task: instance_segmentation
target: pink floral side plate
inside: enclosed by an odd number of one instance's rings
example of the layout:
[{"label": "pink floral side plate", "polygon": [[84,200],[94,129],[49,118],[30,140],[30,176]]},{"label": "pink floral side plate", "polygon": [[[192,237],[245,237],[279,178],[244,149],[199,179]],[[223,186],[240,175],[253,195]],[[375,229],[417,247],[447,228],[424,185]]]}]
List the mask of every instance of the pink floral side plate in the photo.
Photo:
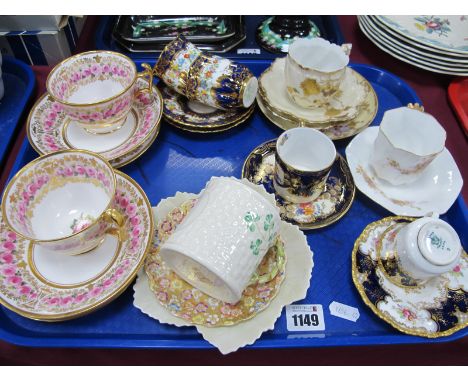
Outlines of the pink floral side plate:
[{"label": "pink floral side plate", "polygon": [[389,251],[395,251],[395,235],[391,234],[415,219],[398,216],[391,216],[375,222],[367,226],[355,243],[352,255],[352,279],[366,305],[379,317],[401,332],[408,334],[431,338],[436,338],[450,335],[468,326],[468,255],[464,251],[459,262],[452,271],[429,280],[422,285],[412,286],[407,283],[395,282],[395,268],[388,265],[383,266],[378,260]]},{"label": "pink floral side plate", "polygon": [[7,227],[4,221],[0,219],[0,303],[9,309],[25,317],[43,321],[63,321],[87,314],[105,305],[121,294],[129,285],[140,268],[150,247],[153,234],[153,218],[150,204],[144,192],[136,182],[123,173],[116,171],[117,188],[113,208],[120,212],[125,218],[124,230],[107,235],[99,247],[85,254],[74,256],[60,256],[18,236]]},{"label": "pink floral side plate", "polygon": [[[146,146],[149,141],[153,140],[159,131],[163,108],[163,100],[159,91],[155,85],[151,96],[148,92],[140,92],[133,102],[130,112],[124,125],[117,131],[105,134],[93,134],[88,132],[67,117],[62,105],[56,102],[46,93],[38,100],[31,110],[27,123],[27,130],[28,138],[33,148],[41,155],[65,149],[85,149],[99,153],[115,167],[119,167],[129,162],[121,159],[132,157],[132,153],[138,152],[140,148]],[[148,87],[148,81],[139,77],[136,84],[136,90],[142,90]]]}]

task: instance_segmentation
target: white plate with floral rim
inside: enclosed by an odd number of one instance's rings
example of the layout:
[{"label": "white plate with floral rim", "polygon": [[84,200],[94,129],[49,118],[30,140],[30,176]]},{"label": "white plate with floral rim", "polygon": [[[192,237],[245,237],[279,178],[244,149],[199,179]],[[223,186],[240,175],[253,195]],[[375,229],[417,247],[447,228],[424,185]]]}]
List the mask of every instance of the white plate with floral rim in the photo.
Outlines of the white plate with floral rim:
[{"label": "white plate with floral rim", "polygon": [[378,258],[383,254],[379,252],[383,245],[395,251],[395,234],[390,233],[392,226],[397,230],[415,219],[395,216],[382,219],[367,226],[355,243],[352,255],[352,275],[354,283],[364,301],[372,310],[376,314],[395,328],[408,334],[432,338],[447,336],[468,326],[468,255],[464,251],[459,262],[452,271],[438,277],[429,280],[423,285],[409,287],[394,283],[392,279],[380,264]]},{"label": "white plate with floral rim", "polygon": [[99,247],[87,253],[76,256],[59,255],[49,252],[27,240],[21,238],[8,228],[0,218],[0,303],[9,309],[25,317],[43,321],[61,321],[85,315],[105,305],[121,294],[129,285],[140,268],[150,247],[153,234],[153,218],[150,204],[144,192],[135,181],[123,173],[116,171],[117,187],[113,208],[117,209],[126,218],[121,237],[116,230],[115,234],[108,234]]},{"label": "white plate with floral rim", "polygon": [[413,183],[395,186],[377,177],[370,165],[370,158],[379,129],[378,125],[368,128],[355,137],[346,148],[346,157],[356,185],[358,189],[374,201],[396,215],[411,216],[419,217],[434,212],[440,215],[445,213],[450,208],[457,198],[463,185],[463,180],[459,170],[450,152],[445,148],[422,173],[420,177]]},{"label": "white plate with floral rim", "polygon": [[[125,164],[129,163],[128,158],[132,158],[139,149],[153,139],[154,140],[160,127],[160,122],[162,115],[162,97],[157,87],[153,85],[153,97],[145,93],[140,93],[140,97],[135,99],[131,110],[123,126],[117,131],[106,134],[93,134],[88,132],[83,128],[70,120],[62,110],[61,106],[46,93],[38,100],[31,110],[27,123],[28,139],[35,150],[41,155],[65,149],[86,149],[100,154],[115,167],[119,167]],[[140,78],[137,81],[137,86],[142,89],[148,86],[147,80]],[[113,160],[117,163],[124,163],[114,166]],[[126,160],[122,160],[125,156]]]}]

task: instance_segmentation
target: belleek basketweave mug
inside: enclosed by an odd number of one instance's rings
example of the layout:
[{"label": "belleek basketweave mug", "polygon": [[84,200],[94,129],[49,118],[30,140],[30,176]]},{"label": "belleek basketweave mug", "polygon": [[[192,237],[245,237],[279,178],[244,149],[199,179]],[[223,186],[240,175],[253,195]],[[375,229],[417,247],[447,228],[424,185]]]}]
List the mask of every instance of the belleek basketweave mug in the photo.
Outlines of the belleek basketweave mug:
[{"label": "belleek basketweave mug", "polygon": [[181,224],[161,247],[160,254],[165,263],[183,279],[205,293],[220,300],[233,304],[239,301],[245,288],[251,283],[252,276],[266,253],[276,240],[280,226],[280,217],[276,205],[237,179],[220,177],[211,179],[199,197],[195,205]]},{"label": "belleek basketweave mug", "polygon": [[76,255],[92,250],[102,242],[105,234],[115,227],[121,228],[124,224],[124,218],[120,213],[112,208],[116,187],[115,173],[109,163],[97,154],[83,150],[64,150],[42,156],[34,160],[21,169],[8,184],[3,195],[2,204],[2,219],[16,234],[36,244],[53,251],[69,255]]},{"label": "belleek basketweave mug", "polygon": [[251,106],[255,99],[258,88],[258,83],[257,79],[246,66],[240,64],[219,56],[205,54],[181,35],[180,35],[164,48],[155,66],[155,74],[162,79],[164,83],[192,101],[197,101],[218,109],[247,108]]},{"label": "belleek basketweave mug", "polygon": [[[142,64],[144,71],[138,73],[135,63],[128,56],[112,51],[88,51],[68,58],[55,66],[48,76],[46,83],[47,92],[60,106],[69,118],[77,122],[89,132],[96,134],[103,134],[112,132],[118,129],[124,124],[132,106],[134,98],[142,94],[151,94],[153,87],[153,69],[147,64]],[[136,82],[139,77],[148,77],[149,84],[147,88],[136,91]]]},{"label": "belleek basketweave mug", "polygon": [[332,140],[324,134],[316,129],[299,127],[288,130],[281,134],[276,143],[275,162],[275,169],[273,181],[275,192],[285,199],[294,203],[304,203],[313,201],[324,191],[326,182],[336,157],[336,150]]},{"label": "belleek basketweave mug", "polygon": [[377,176],[394,185],[399,185],[416,181],[421,175],[424,170],[443,150],[445,146],[446,132],[434,117],[427,113],[406,107],[388,110],[383,117],[370,159],[370,163]]},{"label": "belleek basketweave mug", "polygon": [[290,45],[285,64],[285,76],[288,95],[299,105],[308,108],[316,108],[325,104],[338,90],[345,76],[346,67],[349,62],[350,44],[346,44],[342,46],[333,44],[322,38],[316,38],[311,39],[301,38],[296,40]]}]

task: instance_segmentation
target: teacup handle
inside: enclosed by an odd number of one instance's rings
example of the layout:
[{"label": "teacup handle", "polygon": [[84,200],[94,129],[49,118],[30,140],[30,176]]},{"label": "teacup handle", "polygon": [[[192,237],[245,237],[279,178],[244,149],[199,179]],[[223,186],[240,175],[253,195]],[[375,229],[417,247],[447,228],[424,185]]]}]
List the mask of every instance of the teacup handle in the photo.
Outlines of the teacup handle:
[{"label": "teacup handle", "polygon": [[106,232],[108,233],[112,233],[112,234],[116,233],[118,234],[121,241],[127,240],[126,239],[127,234],[124,229],[125,223],[125,219],[123,215],[118,211],[116,209],[110,208],[111,209],[107,209],[104,213],[104,217],[109,223],[114,224],[117,226],[117,233],[115,228],[113,227],[109,228]]},{"label": "teacup handle", "polygon": [[268,273],[261,275],[258,274],[257,271],[253,274],[248,286],[258,284],[263,284],[268,282],[274,279],[277,275],[280,270],[283,266],[285,261],[285,255],[283,246],[278,246],[276,254],[276,262],[274,268]]},{"label": "teacup handle", "polygon": [[150,66],[150,65],[146,63],[142,63],[141,66],[145,69],[137,74],[137,78],[141,78],[145,79],[147,76],[149,84],[148,88],[144,88],[137,91],[136,93],[137,97],[140,93],[148,92],[151,96],[152,95],[153,89],[153,80],[155,73],[155,69]]}]

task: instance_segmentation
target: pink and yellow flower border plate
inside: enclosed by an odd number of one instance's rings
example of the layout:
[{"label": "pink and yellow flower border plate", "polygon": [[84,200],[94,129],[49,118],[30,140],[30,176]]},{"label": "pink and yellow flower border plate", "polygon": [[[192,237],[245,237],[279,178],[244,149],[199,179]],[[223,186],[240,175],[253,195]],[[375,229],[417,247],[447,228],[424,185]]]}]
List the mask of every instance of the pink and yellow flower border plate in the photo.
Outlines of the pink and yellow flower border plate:
[{"label": "pink and yellow flower border plate", "polygon": [[0,303],[16,313],[29,318],[44,321],[62,321],[85,315],[105,305],[121,294],[128,287],[143,264],[146,255],[150,248],[153,235],[153,217],[150,204],[144,192],[136,182],[123,173],[116,171],[117,184],[115,200],[113,207],[125,216],[125,225],[124,229],[127,234],[125,238],[121,238],[119,248],[111,262],[102,270],[97,270],[98,275],[87,283],[62,286],[58,286],[38,276],[30,259],[30,241],[22,239],[9,229],[1,219],[0,224]]}]

